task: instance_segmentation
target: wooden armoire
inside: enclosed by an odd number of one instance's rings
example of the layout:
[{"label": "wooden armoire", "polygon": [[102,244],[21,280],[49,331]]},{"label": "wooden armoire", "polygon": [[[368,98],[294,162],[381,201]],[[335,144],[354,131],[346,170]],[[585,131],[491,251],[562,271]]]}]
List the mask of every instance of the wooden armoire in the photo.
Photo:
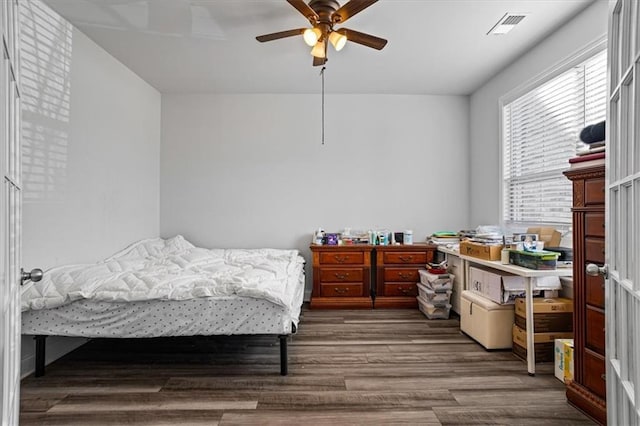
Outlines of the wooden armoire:
[{"label": "wooden armoire", "polygon": [[590,166],[582,166],[578,163],[574,163],[574,168],[564,172],[565,176],[573,182],[573,251],[574,331],[574,379],[567,384],[566,396],[569,402],[579,408],[601,424],[606,424],[605,309],[605,298],[604,279],[601,275],[595,276],[588,275],[585,270],[587,265],[591,263],[601,266],[605,263],[605,174],[604,157],[601,164],[590,162]]}]

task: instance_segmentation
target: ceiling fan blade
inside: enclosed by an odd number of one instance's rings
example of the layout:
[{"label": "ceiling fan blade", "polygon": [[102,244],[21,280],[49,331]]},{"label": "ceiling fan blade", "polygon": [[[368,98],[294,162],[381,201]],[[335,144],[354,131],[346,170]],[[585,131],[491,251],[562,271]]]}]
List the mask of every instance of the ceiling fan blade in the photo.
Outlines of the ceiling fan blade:
[{"label": "ceiling fan blade", "polygon": [[345,4],[333,13],[332,18],[335,23],[343,23],[353,16],[370,6],[379,0],[351,0]]},{"label": "ceiling fan blade", "polygon": [[319,18],[318,14],[306,3],[302,0],[286,0],[310,21],[317,21]]},{"label": "ceiling fan blade", "polygon": [[313,56],[313,66],[320,66],[324,65],[327,61],[327,58],[321,58]]},{"label": "ceiling fan blade", "polygon": [[348,41],[356,43],[372,48],[379,50],[383,49],[387,43],[387,40],[371,35],[353,30],[344,28],[342,28],[336,31],[341,34],[346,36]]},{"label": "ceiling fan blade", "polygon": [[300,29],[297,29],[284,31],[258,36],[255,38],[260,42],[266,42],[275,40],[288,37],[300,35],[305,31],[305,27]]}]

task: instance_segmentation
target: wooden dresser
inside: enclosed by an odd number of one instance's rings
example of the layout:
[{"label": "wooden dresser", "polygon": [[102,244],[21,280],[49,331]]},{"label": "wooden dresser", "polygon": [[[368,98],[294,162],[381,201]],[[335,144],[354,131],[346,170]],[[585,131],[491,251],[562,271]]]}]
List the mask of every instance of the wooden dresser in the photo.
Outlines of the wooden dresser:
[{"label": "wooden dresser", "polygon": [[436,245],[424,244],[380,246],[375,246],[376,258],[376,286],[374,307],[379,308],[414,308],[418,306],[416,297],[418,293],[417,284],[420,280],[418,269],[425,269],[427,262],[433,262]]},{"label": "wooden dresser", "polygon": [[602,266],[605,260],[605,171],[604,164],[595,166],[569,170],[564,173],[573,183],[573,236],[574,268],[573,272],[574,306],[574,380],[568,383],[566,392],[568,401],[602,424],[606,423],[605,341],[604,280],[603,276],[588,276],[585,271],[586,265],[592,263]]},{"label": "wooden dresser", "polygon": [[369,245],[337,246],[321,245],[311,245],[313,276],[313,290],[310,304],[311,308],[372,308],[373,304],[371,296],[371,261],[373,246]]}]

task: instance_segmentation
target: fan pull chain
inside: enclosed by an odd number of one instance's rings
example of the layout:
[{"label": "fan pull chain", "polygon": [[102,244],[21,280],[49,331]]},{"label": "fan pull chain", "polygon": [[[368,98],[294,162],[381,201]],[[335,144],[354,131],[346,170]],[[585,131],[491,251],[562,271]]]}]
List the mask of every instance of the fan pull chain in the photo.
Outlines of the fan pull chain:
[{"label": "fan pull chain", "polygon": [[321,140],[323,146],[325,143],[325,78],[324,80],[326,67],[323,66],[320,73],[322,80],[322,116],[321,114],[322,120],[322,133]]}]

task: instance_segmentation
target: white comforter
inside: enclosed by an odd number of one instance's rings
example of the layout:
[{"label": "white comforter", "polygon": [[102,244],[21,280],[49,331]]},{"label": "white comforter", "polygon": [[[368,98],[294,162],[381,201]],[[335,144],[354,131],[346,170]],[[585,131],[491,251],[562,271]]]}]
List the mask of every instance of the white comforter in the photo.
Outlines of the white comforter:
[{"label": "white comforter", "polygon": [[231,249],[206,249],[196,247],[180,236],[169,239],[151,239],[138,242],[110,258],[95,264],[73,265],[54,268],[46,271],[42,281],[24,289],[22,296],[22,310],[48,309],[64,305],[80,299],[120,302],[151,300],[181,300],[210,297],[243,296],[264,299],[294,311],[300,307],[295,307],[295,286],[305,285],[298,280],[304,262],[296,250],[258,249],[251,250]]}]

